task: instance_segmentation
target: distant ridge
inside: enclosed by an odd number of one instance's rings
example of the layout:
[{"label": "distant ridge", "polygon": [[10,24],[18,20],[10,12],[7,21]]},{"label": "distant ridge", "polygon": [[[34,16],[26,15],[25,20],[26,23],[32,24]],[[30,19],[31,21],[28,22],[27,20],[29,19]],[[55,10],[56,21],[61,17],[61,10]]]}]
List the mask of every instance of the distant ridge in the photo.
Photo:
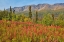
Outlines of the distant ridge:
[{"label": "distant ridge", "polygon": [[[32,11],[35,11],[37,8],[38,11],[45,10],[55,10],[64,9],[64,3],[56,3],[52,5],[48,4],[41,4],[35,5],[31,5],[32,7]],[[17,7],[12,8],[12,10],[15,10],[15,12],[21,12],[28,11],[28,9],[29,5],[25,5],[27,6]],[[8,9],[7,9],[8,11],[10,10]]]}]

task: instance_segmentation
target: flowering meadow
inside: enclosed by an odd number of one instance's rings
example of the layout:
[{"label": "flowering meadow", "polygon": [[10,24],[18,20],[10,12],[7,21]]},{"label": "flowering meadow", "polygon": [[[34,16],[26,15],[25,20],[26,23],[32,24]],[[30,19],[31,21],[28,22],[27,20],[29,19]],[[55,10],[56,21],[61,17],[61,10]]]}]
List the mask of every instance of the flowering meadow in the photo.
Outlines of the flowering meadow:
[{"label": "flowering meadow", "polygon": [[0,21],[0,42],[64,42],[64,27],[57,26],[51,25],[52,26],[47,26],[40,24],[38,24],[30,22],[25,22],[11,21],[7,21],[3,20],[5,21],[1,20]]}]

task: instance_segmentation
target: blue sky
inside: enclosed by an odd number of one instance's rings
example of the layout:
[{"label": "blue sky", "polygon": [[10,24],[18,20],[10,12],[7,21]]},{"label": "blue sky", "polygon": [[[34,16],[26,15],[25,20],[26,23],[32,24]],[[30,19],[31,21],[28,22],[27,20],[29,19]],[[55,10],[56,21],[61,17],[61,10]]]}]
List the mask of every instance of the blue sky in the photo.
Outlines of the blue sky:
[{"label": "blue sky", "polygon": [[64,3],[64,0],[0,0],[0,10],[3,10],[5,8],[6,9],[10,7],[10,6],[15,7],[20,7],[25,5],[38,4],[48,3],[49,4],[60,3]]}]

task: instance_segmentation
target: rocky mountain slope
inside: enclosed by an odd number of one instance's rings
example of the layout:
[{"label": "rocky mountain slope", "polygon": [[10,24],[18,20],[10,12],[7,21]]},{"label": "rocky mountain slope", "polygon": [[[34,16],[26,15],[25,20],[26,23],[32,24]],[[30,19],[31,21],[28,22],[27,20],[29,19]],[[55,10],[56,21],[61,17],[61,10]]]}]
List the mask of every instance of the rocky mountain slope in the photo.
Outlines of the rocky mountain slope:
[{"label": "rocky mountain slope", "polygon": [[[32,7],[32,11],[39,10],[37,11],[48,10],[55,10],[64,9],[64,3],[57,3],[52,5],[48,4],[41,4],[35,5],[31,5]],[[30,5],[25,5],[27,6],[18,7],[11,8],[16,11],[14,12],[21,12],[28,11],[28,9]],[[9,10],[8,8],[7,10]]]}]

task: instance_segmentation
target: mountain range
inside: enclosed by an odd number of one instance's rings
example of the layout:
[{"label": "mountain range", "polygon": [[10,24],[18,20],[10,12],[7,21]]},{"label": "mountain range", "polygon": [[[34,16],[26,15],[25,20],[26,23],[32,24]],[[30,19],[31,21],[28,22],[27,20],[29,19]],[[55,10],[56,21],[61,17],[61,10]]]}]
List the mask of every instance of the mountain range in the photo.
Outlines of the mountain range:
[{"label": "mountain range", "polygon": [[[53,4],[52,5],[50,4],[41,4],[33,5],[28,5],[20,7],[15,7],[11,9],[16,11],[14,12],[20,12],[29,11],[28,7],[29,9],[29,6],[33,7],[32,8],[31,7],[32,11],[39,10],[37,11],[48,10],[55,10],[64,9],[64,3],[57,3]],[[7,9],[8,11],[10,10],[8,9]]]}]

